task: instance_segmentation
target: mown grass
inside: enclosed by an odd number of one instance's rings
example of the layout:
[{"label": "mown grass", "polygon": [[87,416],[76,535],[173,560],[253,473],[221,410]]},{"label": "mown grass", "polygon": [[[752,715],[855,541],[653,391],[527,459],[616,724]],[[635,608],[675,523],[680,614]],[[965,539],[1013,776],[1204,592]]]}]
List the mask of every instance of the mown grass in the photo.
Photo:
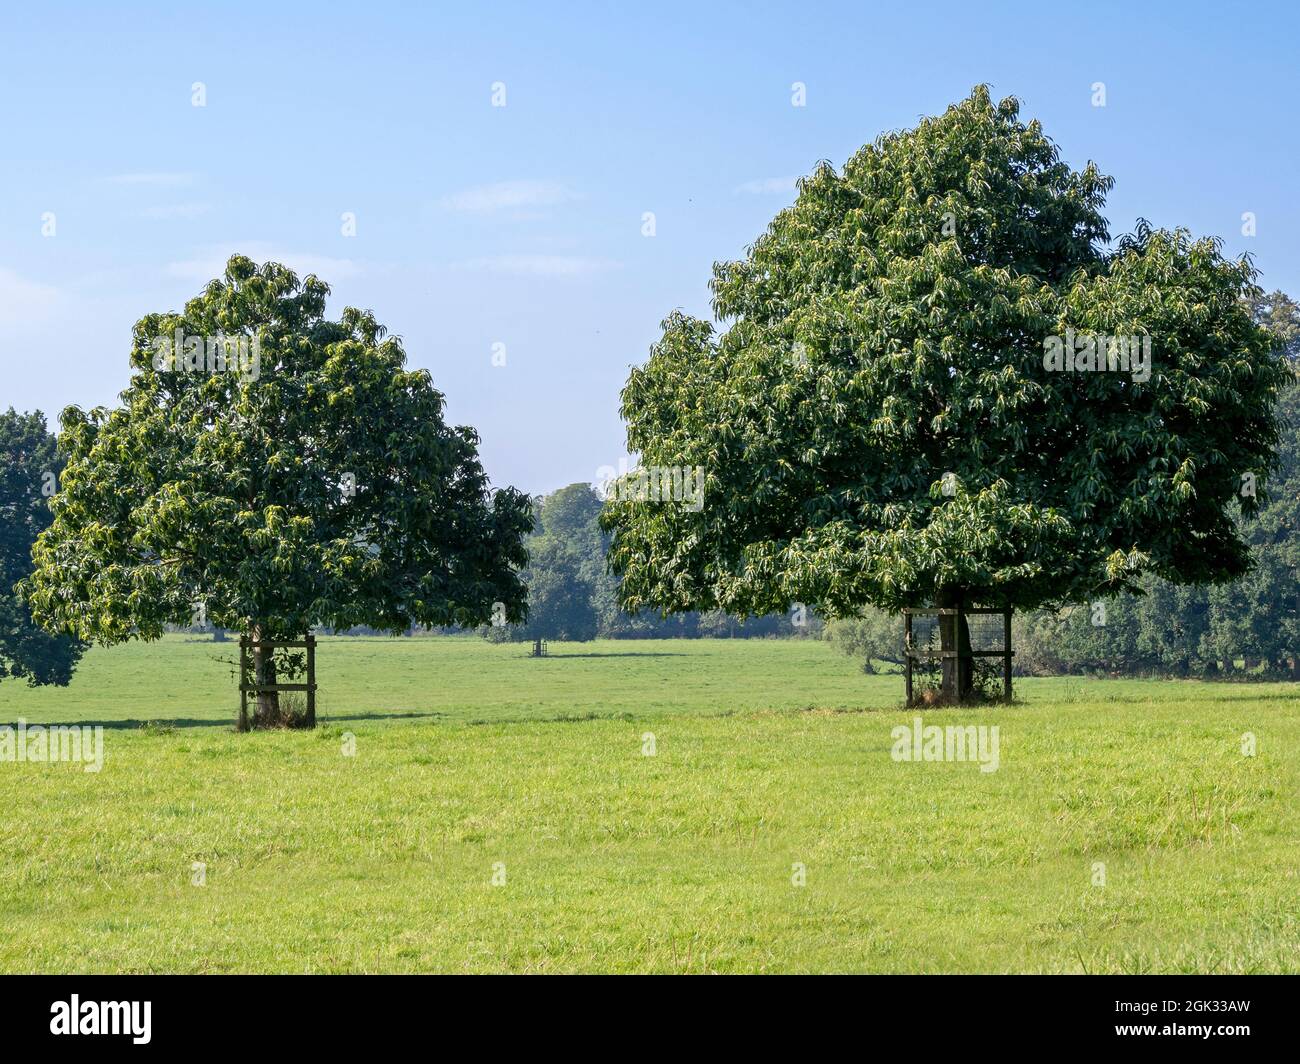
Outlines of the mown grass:
[{"label": "mown grass", "polygon": [[[400,639],[374,638],[321,638],[317,654],[321,717],[341,722],[399,720],[419,717],[449,721],[553,720],[574,717],[657,714],[662,712],[723,713],[816,706],[851,709],[897,702],[901,688],[897,677],[865,677],[853,662],[815,641],[764,641],[748,653],[736,653],[744,640],[599,641],[582,644],[550,644],[548,658],[529,658],[530,644],[494,644],[471,636]],[[0,685],[0,719],[24,716],[28,721],[97,720],[108,725],[161,719],[183,726],[226,725],[234,720],[239,704],[235,677],[238,642],[217,643],[195,637],[169,636],[157,644],[91,650],[69,688],[26,689],[12,684]]]},{"label": "mown grass", "polygon": [[[0,971],[1300,971],[1300,694],[1294,685],[1218,685],[1132,681],[1021,681],[1017,706],[926,712],[925,722],[999,725],[1000,769],[985,774],[973,763],[898,763],[891,758],[891,727],[908,721],[897,676],[867,677],[824,644],[768,641],[624,642],[552,647],[551,659],[529,660],[525,648],[451,639],[325,641],[319,662],[325,725],[315,733],[232,734],[233,682],[214,645],[171,638],[160,646],[94,651],[68,691],[0,686],[0,720],[106,722],[106,765],[97,775],[70,764],[0,766]],[[1256,756],[1242,755],[1243,733],[1256,736]],[[193,885],[195,861],[206,866],[205,886]],[[143,728],[127,720],[176,722]]]}]

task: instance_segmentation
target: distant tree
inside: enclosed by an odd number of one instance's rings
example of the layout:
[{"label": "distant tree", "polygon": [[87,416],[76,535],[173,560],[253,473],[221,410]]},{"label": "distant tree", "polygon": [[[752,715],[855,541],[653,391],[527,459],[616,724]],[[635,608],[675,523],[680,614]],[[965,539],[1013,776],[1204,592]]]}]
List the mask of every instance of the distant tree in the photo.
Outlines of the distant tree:
[{"label": "distant tree", "polygon": [[1012,638],[1015,654],[1013,661],[1013,671],[1015,675],[1041,676],[1066,674],[1072,671],[1063,661],[1060,634],[1062,625],[1058,612],[1047,610],[1022,611],[1013,616],[1012,629]]},{"label": "distant tree", "polygon": [[529,563],[520,575],[528,587],[529,611],[527,624],[482,626],[480,632],[491,641],[545,640],[586,641],[595,638],[692,638],[700,636],[734,637],[820,635],[821,620],[805,611],[802,627],[795,625],[791,614],[741,619],[716,611],[706,615],[689,612],[663,616],[651,609],[630,615],[618,606],[618,582],[605,565],[610,536],[600,526],[603,496],[588,483],[577,483],[532,500],[537,522],[527,544]]},{"label": "distant tree", "polygon": [[32,567],[31,550],[36,537],[51,522],[50,496],[54,493],[63,465],[54,436],[48,433],[43,413],[19,414],[12,407],[0,416],[0,677],[22,677],[31,685],[67,685],[86,645],[67,636],[47,634],[34,623],[28,609],[15,592],[15,583],[28,575]]},{"label": "distant tree", "polygon": [[605,569],[605,538],[597,523],[602,501],[589,484],[579,483],[562,488],[539,501],[536,527],[527,544],[529,562],[522,576],[528,588],[529,613],[527,623],[518,629],[519,638],[586,642],[596,637],[599,621],[594,596]]},{"label": "distant tree", "polygon": [[[149,314],[135,325],[131,360],[134,376],[115,410],[67,408],[61,417],[68,464],[53,503],[54,520],[34,544],[35,570],[23,585],[26,599],[40,623],[106,644],[161,637],[167,623],[188,625],[200,603],[208,622],[264,640],[299,639],[317,624],[342,629],[363,623],[398,635],[411,624],[471,626],[489,620],[495,606],[513,621],[525,618],[523,538],[531,526],[528,498],[508,487],[492,493],[479,461],[474,430],[444,424],[444,401],[425,370],[407,370],[402,345],[367,312],[345,307],[338,322],[324,317],[328,286],[312,275],[301,281],[285,267],[234,256],[221,279],[213,281],[179,313]],[[260,651],[253,662],[259,683],[277,683],[276,657]],[[261,719],[279,718],[277,693],[265,691],[258,699]]]},{"label": "distant tree", "polygon": [[903,665],[902,651],[904,635],[904,628],[901,615],[869,607],[858,616],[833,620],[826,628],[827,635],[838,649],[861,662],[863,671],[870,674],[875,672],[874,662],[879,661]]},{"label": "distant tree", "polygon": [[1207,628],[1206,589],[1197,587],[1182,587],[1148,576],[1142,580],[1143,594],[1124,593],[1055,611],[1045,610],[1019,615],[1013,625],[1017,671],[1034,675],[1088,673],[1130,675],[1186,675],[1204,673],[1209,662],[1202,656],[1206,646]]},{"label": "distant tree", "polygon": [[[1243,473],[1265,482],[1277,437],[1275,400],[1289,373],[1247,305],[1260,294],[1250,262],[1225,260],[1217,241],[1145,226],[1110,249],[1102,205],[1112,182],[1091,166],[1071,171],[1036,121],[1024,124],[1014,98],[994,104],[982,86],[942,115],[866,146],[838,172],[826,163],[802,182],[795,204],[780,213],[743,260],[716,265],[711,287],[724,331],[678,312],[670,316],[646,366],[632,371],[621,398],[630,449],[646,467],[702,467],[706,481],[703,508],[617,497],[604,515],[623,607],[767,614],[801,601],[827,617],[852,616],[867,604],[893,610],[919,604],[1032,608],[1087,600],[1135,588],[1148,573],[1182,585],[1229,580],[1246,572],[1250,553],[1234,519],[1257,513],[1257,500],[1237,495]],[[1109,371],[1109,355],[1122,353],[1097,337],[1150,337],[1150,363],[1132,350],[1128,372]],[[945,694],[964,698],[973,687],[969,668],[944,668]],[[944,625],[944,649],[968,648],[969,634]],[[1108,371],[1070,371],[1100,359]]]},{"label": "distant tree", "polygon": [[737,617],[720,610],[713,610],[698,614],[692,613],[677,615],[684,618],[696,617],[695,634],[706,637],[729,638],[821,638],[824,626],[821,618],[805,608],[797,607],[785,613],[746,617]]},{"label": "distant tree", "polygon": [[1280,289],[1268,294],[1256,293],[1251,300],[1251,309],[1254,319],[1271,333],[1278,349],[1294,363],[1300,362],[1300,305]]}]

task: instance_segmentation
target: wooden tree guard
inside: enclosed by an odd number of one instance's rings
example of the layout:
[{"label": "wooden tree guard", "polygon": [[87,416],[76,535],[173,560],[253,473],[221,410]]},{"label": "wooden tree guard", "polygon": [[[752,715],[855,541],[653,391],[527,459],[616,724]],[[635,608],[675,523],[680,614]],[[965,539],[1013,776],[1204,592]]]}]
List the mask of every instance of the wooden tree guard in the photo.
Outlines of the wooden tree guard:
[{"label": "wooden tree guard", "polygon": [[964,654],[959,649],[938,651],[940,658],[954,658],[970,662],[973,671],[973,659],[979,657],[1001,657],[1003,664],[1003,700],[1009,704],[1012,700],[1012,659],[1014,655],[1011,645],[1011,610],[996,608],[948,608],[904,609],[905,629],[903,652],[905,661],[906,703],[909,707],[914,705],[914,663],[929,659],[929,655],[919,654],[913,644],[913,616],[956,616],[958,632],[964,617],[972,615],[1001,615],[1003,619],[1003,645],[1001,650],[972,650]]},{"label": "wooden tree guard", "polygon": [[534,643],[531,654],[532,657],[542,657],[548,655],[547,641],[539,638],[534,640]]},{"label": "wooden tree guard", "polygon": [[[248,695],[264,692],[306,691],[307,711],[306,726],[314,728],[316,723],[315,637],[309,634],[304,640],[292,641],[252,640],[247,634],[240,637],[240,686],[241,702],[238,731],[250,731],[248,711]],[[250,683],[251,653],[254,648],[266,648],[273,654],[276,648],[305,648],[307,656],[307,683],[269,684],[257,684],[255,675]]]}]

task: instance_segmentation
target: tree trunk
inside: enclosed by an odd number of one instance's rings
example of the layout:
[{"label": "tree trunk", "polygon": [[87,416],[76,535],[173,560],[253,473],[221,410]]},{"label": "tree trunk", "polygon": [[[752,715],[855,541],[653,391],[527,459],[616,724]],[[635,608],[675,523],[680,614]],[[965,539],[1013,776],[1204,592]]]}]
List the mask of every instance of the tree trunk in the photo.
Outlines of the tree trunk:
[{"label": "tree trunk", "polygon": [[[253,664],[254,682],[259,685],[277,683],[276,670],[272,648],[260,646],[253,647]],[[256,696],[257,702],[255,721],[273,725],[279,721],[279,691],[259,691]],[[256,644],[266,637],[263,628],[259,625],[254,625],[251,631],[251,638]]]},{"label": "tree trunk", "polygon": [[[968,623],[964,613],[939,616],[941,647],[944,652],[956,650],[960,656],[942,658],[942,672],[941,691],[944,701],[954,703],[969,700],[973,693],[973,660],[969,655],[972,650]],[[938,597],[938,606],[942,609],[963,609],[966,605],[963,592],[958,589],[945,589]]]}]

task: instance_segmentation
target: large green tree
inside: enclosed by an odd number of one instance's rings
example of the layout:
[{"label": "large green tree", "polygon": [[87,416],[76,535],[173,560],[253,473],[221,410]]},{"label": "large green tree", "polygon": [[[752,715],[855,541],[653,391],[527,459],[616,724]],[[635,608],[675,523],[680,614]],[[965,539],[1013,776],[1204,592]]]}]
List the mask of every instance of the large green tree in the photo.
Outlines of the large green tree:
[{"label": "large green tree", "polygon": [[[197,614],[215,625],[269,640],[299,639],[317,624],[342,629],[361,624],[397,633],[412,624],[474,626],[497,614],[521,621],[527,612],[518,570],[525,561],[523,538],[531,526],[529,499],[510,488],[492,491],[479,462],[475,432],[443,423],[444,400],[424,370],[406,369],[403,347],[367,312],[346,307],[337,322],[324,316],[329,287],[312,275],[301,281],[284,266],[234,256],[223,274],[178,313],[149,314],[135,325],[131,358],[134,375],[117,409],[64,410],[62,443],[68,456],[50,527],[35,541],[35,570],[23,587],[34,616],[48,626],[104,643],[159,638],[168,623],[189,625]],[[254,656],[258,682],[277,683],[276,657],[264,652]],[[279,717],[275,691],[259,696],[259,717]]]},{"label": "large green tree", "polygon": [[43,413],[17,413],[12,408],[0,415],[0,677],[22,677],[31,685],[67,685],[85,645],[65,635],[50,635],[35,624],[25,603],[17,596],[14,586],[32,570],[31,550],[36,537],[51,521],[50,499],[56,488],[63,466],[55,438],[48,431]]},{"label": "large green tree", "polygon": [[[1180,583],[1226,580],[1245,573],[1249,554],[1234,517],[1255,512],[1256,499],[1238,494],[1244,473],[1266,481],[1277,436],[1273,405],[1288,371],[1246,303],[1258,294],[1250,262],[1225,260],[1216,241],[1145,226],[1112,246],[1101,210],[1112,181],[1092,166],[1071,170],[1036,121],[1022,122],[1014,98],[995,104],[982,86],[943,114],[864,147],[839,171],[823,163],[741,260],[716,265],[711,285],[720,326],[674,312],[645,365],[632,372],[621,397],[629,444],[645,467],[703,467],[703,508],[617,496],[604,514],[624,606],[768,613],[799,601],[832,618],[872,604],[888,609],[925,604],[1024,608],[1081,600],[1134,587],[1146,572]],[[1087,338],[1101,338],[1104,372],[1071,372],[1055,355]],[[1150,337],[1150,364],[1120,371],[1105,337]],[[945,674],[949,694],[967,694],[971,676]],[[962,636],[944,632],[948,649]]]}]

